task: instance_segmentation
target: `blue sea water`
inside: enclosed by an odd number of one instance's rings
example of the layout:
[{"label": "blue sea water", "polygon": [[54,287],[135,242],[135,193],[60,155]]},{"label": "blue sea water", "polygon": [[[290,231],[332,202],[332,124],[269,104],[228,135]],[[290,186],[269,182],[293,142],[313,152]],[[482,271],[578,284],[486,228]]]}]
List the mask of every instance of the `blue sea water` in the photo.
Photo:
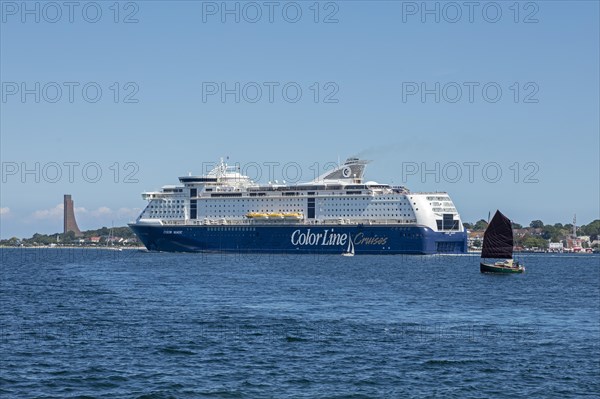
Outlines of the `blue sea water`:
[{"label": "blue sea water", "polygon": [[525,275],[481,275],[477,256],[363,256],[176,254],[84,249],[1,249],[0,364],[0,396],[4,398],[45,397],[142,398],[338,398],[445,397],[468,398],[495,397],[598,397],[600,390],[600,257],[596,255],[532,255],[521,257],[527,268]]}]

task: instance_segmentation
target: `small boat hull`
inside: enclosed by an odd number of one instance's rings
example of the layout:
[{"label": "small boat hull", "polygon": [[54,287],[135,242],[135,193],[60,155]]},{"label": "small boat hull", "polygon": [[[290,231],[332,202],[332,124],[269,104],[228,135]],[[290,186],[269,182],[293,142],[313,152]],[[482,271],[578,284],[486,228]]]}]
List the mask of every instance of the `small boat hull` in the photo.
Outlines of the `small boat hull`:
[{"label": "small boat hull", "polygon": [[481,273],[522,273],[525,271],[525,267],[521,265],[517,266],[510,266],[502,265],[488,264],[480,262],[480,269]]}]

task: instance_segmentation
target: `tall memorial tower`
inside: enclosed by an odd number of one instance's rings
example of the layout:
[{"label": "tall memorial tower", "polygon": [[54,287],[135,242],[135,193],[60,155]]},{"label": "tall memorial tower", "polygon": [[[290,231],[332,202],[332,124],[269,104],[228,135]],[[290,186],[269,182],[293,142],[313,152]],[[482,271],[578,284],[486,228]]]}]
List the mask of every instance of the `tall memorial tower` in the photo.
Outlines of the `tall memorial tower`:
[{"label": "tall memorial tower", "polygon": [[64,197],[64,234],[70,231],[73,231],[77,237],[82,236],[82,234],[78,227],[75,217],[74,213],[74,209],[73,200],[71,199],[71,195],[65,194]]}]

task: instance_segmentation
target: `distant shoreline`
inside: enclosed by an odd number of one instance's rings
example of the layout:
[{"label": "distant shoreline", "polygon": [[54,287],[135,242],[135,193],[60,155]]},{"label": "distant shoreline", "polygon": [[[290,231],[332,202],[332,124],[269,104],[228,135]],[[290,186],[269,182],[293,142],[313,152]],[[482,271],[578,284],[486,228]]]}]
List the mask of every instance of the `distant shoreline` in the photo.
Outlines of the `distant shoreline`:
[{"label": "distant shoreline", "polygon": [[86,249],[109,250],[132,250],[147,249],[143,246],[112,247],[92,246],[79,245],[67,246],[43,246],[45,245],[39,246],[4,246],[0,245],[0,248],[25,249]]}]

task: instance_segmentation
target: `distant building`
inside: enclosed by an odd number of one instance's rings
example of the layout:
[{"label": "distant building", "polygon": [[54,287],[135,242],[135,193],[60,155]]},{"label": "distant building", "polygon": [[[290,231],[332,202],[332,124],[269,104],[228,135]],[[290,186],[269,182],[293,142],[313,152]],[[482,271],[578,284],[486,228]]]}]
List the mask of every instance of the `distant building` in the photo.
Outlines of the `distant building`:
[{"label": "distant building", "polygon": [[475,246],[476,242],[481,246],[483,239],[484,232],[469,232],[468,234],[467,243],[469,248],[477,247]]},{"label": "distant building", "polygon": [[591,237],[589,236],[579,236],[578,238],[581,240],[582,244],[585,243],[587,243],[589,246],[591,242]]},{"label": "distant building", "polygon": [[101,239],[101,237],[99,236],[92,236],[94,237],[90,237],[89,240],[92,243],[99,243]]},{"label": "distant building", "polygon": [[563,243],[561,242],[555,243],[550,241],[548,249],[551,252],[563,252],[564,248]]},{"label": "distant building", "polygon": [[516,237],[522,237],[529,233],[528,229],[524,228],[520,229],[515,229],[513,230]]},{"label": "distant building", "polygon": [[468,238],[474,239],[478,239],[483,240],[484,233],[482,232],[468,232]]},{"label": "distant building", "polygon": [[83,235],[78,227],[75,217],[74,212],[74,204],[72,198],[71,200],[71,195],[65,194],[64,197],[64,207],[63,211],[64,215],[63,214],[64,227],[63,231],[65,235],[66,234],[71,231],[74,232],[76,237],[81,237]]},{"label": "distant building", "polygon": [[541,228],[530,228],[529,231],[530,234],[536,236],[541,236],[543,232],[543,229]]}]

